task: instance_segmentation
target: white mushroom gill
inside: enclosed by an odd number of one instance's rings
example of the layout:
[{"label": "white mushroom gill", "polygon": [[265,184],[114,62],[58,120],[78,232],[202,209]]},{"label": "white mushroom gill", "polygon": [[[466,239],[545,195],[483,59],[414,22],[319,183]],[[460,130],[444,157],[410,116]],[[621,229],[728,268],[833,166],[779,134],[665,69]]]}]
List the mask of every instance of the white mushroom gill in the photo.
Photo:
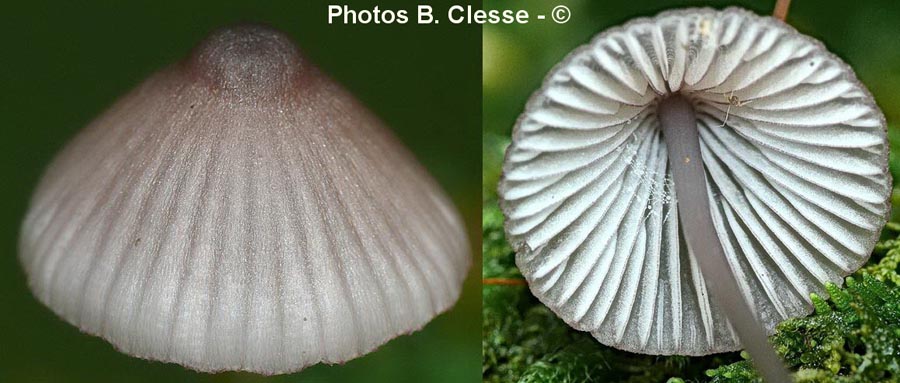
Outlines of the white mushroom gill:
[{"label": "white mushroom gill", "polygon": [[86,332],[102,337],[127,354],[150,359],[175,362],[200,371],[242,370],[271,374],[295,371],[317,362],[340,363],[368,352],[392,338],[415,331],[455,303],[471,259],[463,226],[451,202],[402,144],[367,109],[304,58],[286,35],[262,26],[241,26],[217,31],[200,44],[188,59],[156,74],[120,100],[70,142],[48,168],[35,193],[22,229],[19,255],[34,294],[61,317]]},{"label": "white mushroom gill", "polygon": [[[811,312],[810,293],[824,294],[824,282],[842,283],[842,277],[859,268],[869,256],[888,213],[890,188],[884,116],[851,69],[819,42],[770,17],[761,17],[734,7],[726,10],[690,9],[667,12],[605,31],[557,65],[532,97],[514,129],[499,190],[509,240],[517,250],[517,263],[534,294],[572,327],[590,332],[603,344],[638,353],[699,355],[736,350],[742,346],[719,304],[709,296],[724,292],[708,290],[708,283],[685,239],[684,216],[699,214],[681,205],[689,196],[676,196],[672,167],[693,163],[702,163],[708,188],[693,186],[695,193],[706,196],[715,232],[741,296],[728,296],[721,299],[743,300],[770,335],[779,321]],[[685,99],[697,118],[689,133],[699,142],[699,158],[684,155],[671,163],[659,113],[661,102],[671,98]]]}]

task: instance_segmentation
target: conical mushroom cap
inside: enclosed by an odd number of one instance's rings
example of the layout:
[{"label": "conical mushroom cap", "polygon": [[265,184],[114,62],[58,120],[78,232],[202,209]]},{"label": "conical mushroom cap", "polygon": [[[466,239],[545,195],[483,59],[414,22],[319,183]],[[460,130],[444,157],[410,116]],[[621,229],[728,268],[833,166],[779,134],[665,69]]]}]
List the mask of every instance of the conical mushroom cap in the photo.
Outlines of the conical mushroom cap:
[{"label": "conical mushroom cap", "polygon": [[429,175],[374,115],[304,58],[286,36],[263,26],[243,26],[217,31],[200,44],[188,59],[152,76],[83,130],[53,161],[39,185],[22,228],[20,256],[34,294],[61,317],[85,331],[100,336],[125,353],[149,359],[175,362],[200,371],[244,370],[268,374],[296,371],[314,363],[340,363],[368,352],[396,336],[417,330],[457,300],[470,259],[464,228],[452,204]]},{"label": "conical mushroom cap", "polygon": [[553,69],[516,124],[499,191],[509,239],[517,250],[517,263],[535,295],[574,328],[590,332],[603,344],[638,353],[699,355],[740,349],[740,344],[719,306],[711,301],[694,255],[688,251],[678,217],[692,212],[679,210],[656,109],[660,100],[677,92],[691,101],[697,115],[702,159],[707,172],[708,192],[715,229],[744,296],[770,334],[782,319],[805,315],[811,311],[810,293],[823,294],[824,282],[842,283],[842,277],[859,268],[868,258],[888,213],[891,180],[887,170],[886,124],[873,99],[848,66],[817,42],[778,20],[733,8],[724,10],[686,9],[635,20],[604,32]]}]

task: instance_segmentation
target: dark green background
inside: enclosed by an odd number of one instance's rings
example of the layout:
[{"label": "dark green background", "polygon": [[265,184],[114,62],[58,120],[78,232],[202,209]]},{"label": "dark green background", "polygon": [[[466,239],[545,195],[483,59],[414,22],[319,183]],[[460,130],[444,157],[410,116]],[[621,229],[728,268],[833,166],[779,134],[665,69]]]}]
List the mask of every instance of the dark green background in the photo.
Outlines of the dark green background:
[{"label": "dark green background", "polygon": [[[560,25],[548,20],[522,25],[485,26],[483,35],[484,53],[484,177],[485,196],[493,195],[502,159],[496,147],[507,142],[514,122],[531,93],[538,88],[547,72],[567,54],[599,32],[638,16],[652,16],[666,9],[709,6],[716,8],[740,6],[765,15],[772,14],[775,0],[749,1],[630,0],[624,1],[550,0],[516,0],[515,5],[535,14],[548,14],[556,4],[566,4],[571,10],[572,17],[567,23]],[[900,0],[792,0],[787,22],[801,32],[822,41],[827,48],[852,66],[860,79],[873,94],[892,128],[897,128],[900,121]],[[485,7],[502,9],[511,6],[511,2],[499,0],[485,0]],[[893,145],[900,145],[900,129],[890,129],[891,136],[898,136]],[[891,155],[892,165],[900,165],[900,160]],[[892,170],[900,170],[900,166],[892,166]],[[895,183],[900,178],[895,172]]]},{"label": "dark green background", "polygon": [[[144,361],[116,352],[105,340],[85,335],[58,318],[31,296],[17,259],[16,238],[31,193],[48,161],[72,136],[119,97],[156,70],[183,57],[211,29],[238,21],[266,22],[289,33],[312,60],[347,87],[393,128],[452,196],[469,226],[470,238],[477,239],[480,225],[480,126],[481,118],[480,45],[481,27],[444,24],[436,26],[399,25],[342,26],[326,24],[326,1],[238,2],[211,0],[176,2],[15,2],[0,6],[0,147],[3,158],[0,224],[0,382],[138,382],[203,381],[234,382],[264,380],[260,376],[243,373],[210,375],[191,372],[177,365]],[[460,302],[448,313],[437,318],[422,331],[393,340],[374,353],[339,366],[315,366],[297,374],[275,377],[271,381],[424,381],[447,382],[476,381],[480,368],[480,294],[477,267],[473,267]],[[413,9],[414,3],[337,0],[333,2],[361,8],[377,5]]]}]

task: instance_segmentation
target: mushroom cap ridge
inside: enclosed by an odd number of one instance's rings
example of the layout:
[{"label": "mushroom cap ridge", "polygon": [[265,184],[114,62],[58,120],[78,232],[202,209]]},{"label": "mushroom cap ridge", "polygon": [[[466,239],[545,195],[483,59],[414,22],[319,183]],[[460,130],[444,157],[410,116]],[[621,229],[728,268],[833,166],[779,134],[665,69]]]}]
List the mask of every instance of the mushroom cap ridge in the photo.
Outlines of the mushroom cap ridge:
[{"label": "mushroom cap ridge", "polygon": [[[823,293],[823,282],[842,283],[842,278],[865,263],[889,211],[890,177],[887,171],[886,124],[871,95],[846,65],[819,42],[770,17],[760,17],[740,8],[690,9],[665,12],[653,18],[640,18],[603,32],[553,68],[516,123],[499,188],[507,235],[517,252],[517,263],[535,295],[573,328],[590,332],[603,344],[638,353],[702,355],[741,348],[724,315],[709,298],[693,256],[689,256],[678,226],[677,201],[668,172],[665,148],[654,113],[657,100],[676,91],[692,100],[698,113],[703,159],[710,187],[709,195],[718,234],[747,298],[770,333],[782,319],[810,313],[809,292]],[[765,75],[776,75],[786,81],[767,81]]]},{"label": "mushroom cap ridge", "polygon": [[260,39],[263,63],[292,63],[290,76],[273,81],[268,76],[285,72],[259,67],[230,55],[212,65],[190,58],[151,76],[81,131],[52,161],[38,185],[22,227],[19,256],[34,295],[58,315],[88,333],[102,337],[124,353],[144,358],[177,363],[199,371],[243,370],[266,374],[293,372],[315,363],[341,363],[366,353],[398,335],[413,332],[456,303],[470,262],[469,246],[461,219],[447,196],[388,129],[348,93],[304,59],[285,35],[262,26],[240,27],[212,33],[245,41],[247,32]]}]

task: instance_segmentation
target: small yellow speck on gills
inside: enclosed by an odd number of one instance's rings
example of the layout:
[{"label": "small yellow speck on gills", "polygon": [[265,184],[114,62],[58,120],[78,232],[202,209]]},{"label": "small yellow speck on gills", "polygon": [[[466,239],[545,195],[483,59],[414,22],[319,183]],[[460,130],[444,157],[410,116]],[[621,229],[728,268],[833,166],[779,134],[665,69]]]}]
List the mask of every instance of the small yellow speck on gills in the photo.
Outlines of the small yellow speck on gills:
[{"label": "small yellow speck on gills", "polygon": [[709,35],[711,31],[711,20],[707,19],[702,19],[699,24],[699,32],[701,36],[705,37]]}]

